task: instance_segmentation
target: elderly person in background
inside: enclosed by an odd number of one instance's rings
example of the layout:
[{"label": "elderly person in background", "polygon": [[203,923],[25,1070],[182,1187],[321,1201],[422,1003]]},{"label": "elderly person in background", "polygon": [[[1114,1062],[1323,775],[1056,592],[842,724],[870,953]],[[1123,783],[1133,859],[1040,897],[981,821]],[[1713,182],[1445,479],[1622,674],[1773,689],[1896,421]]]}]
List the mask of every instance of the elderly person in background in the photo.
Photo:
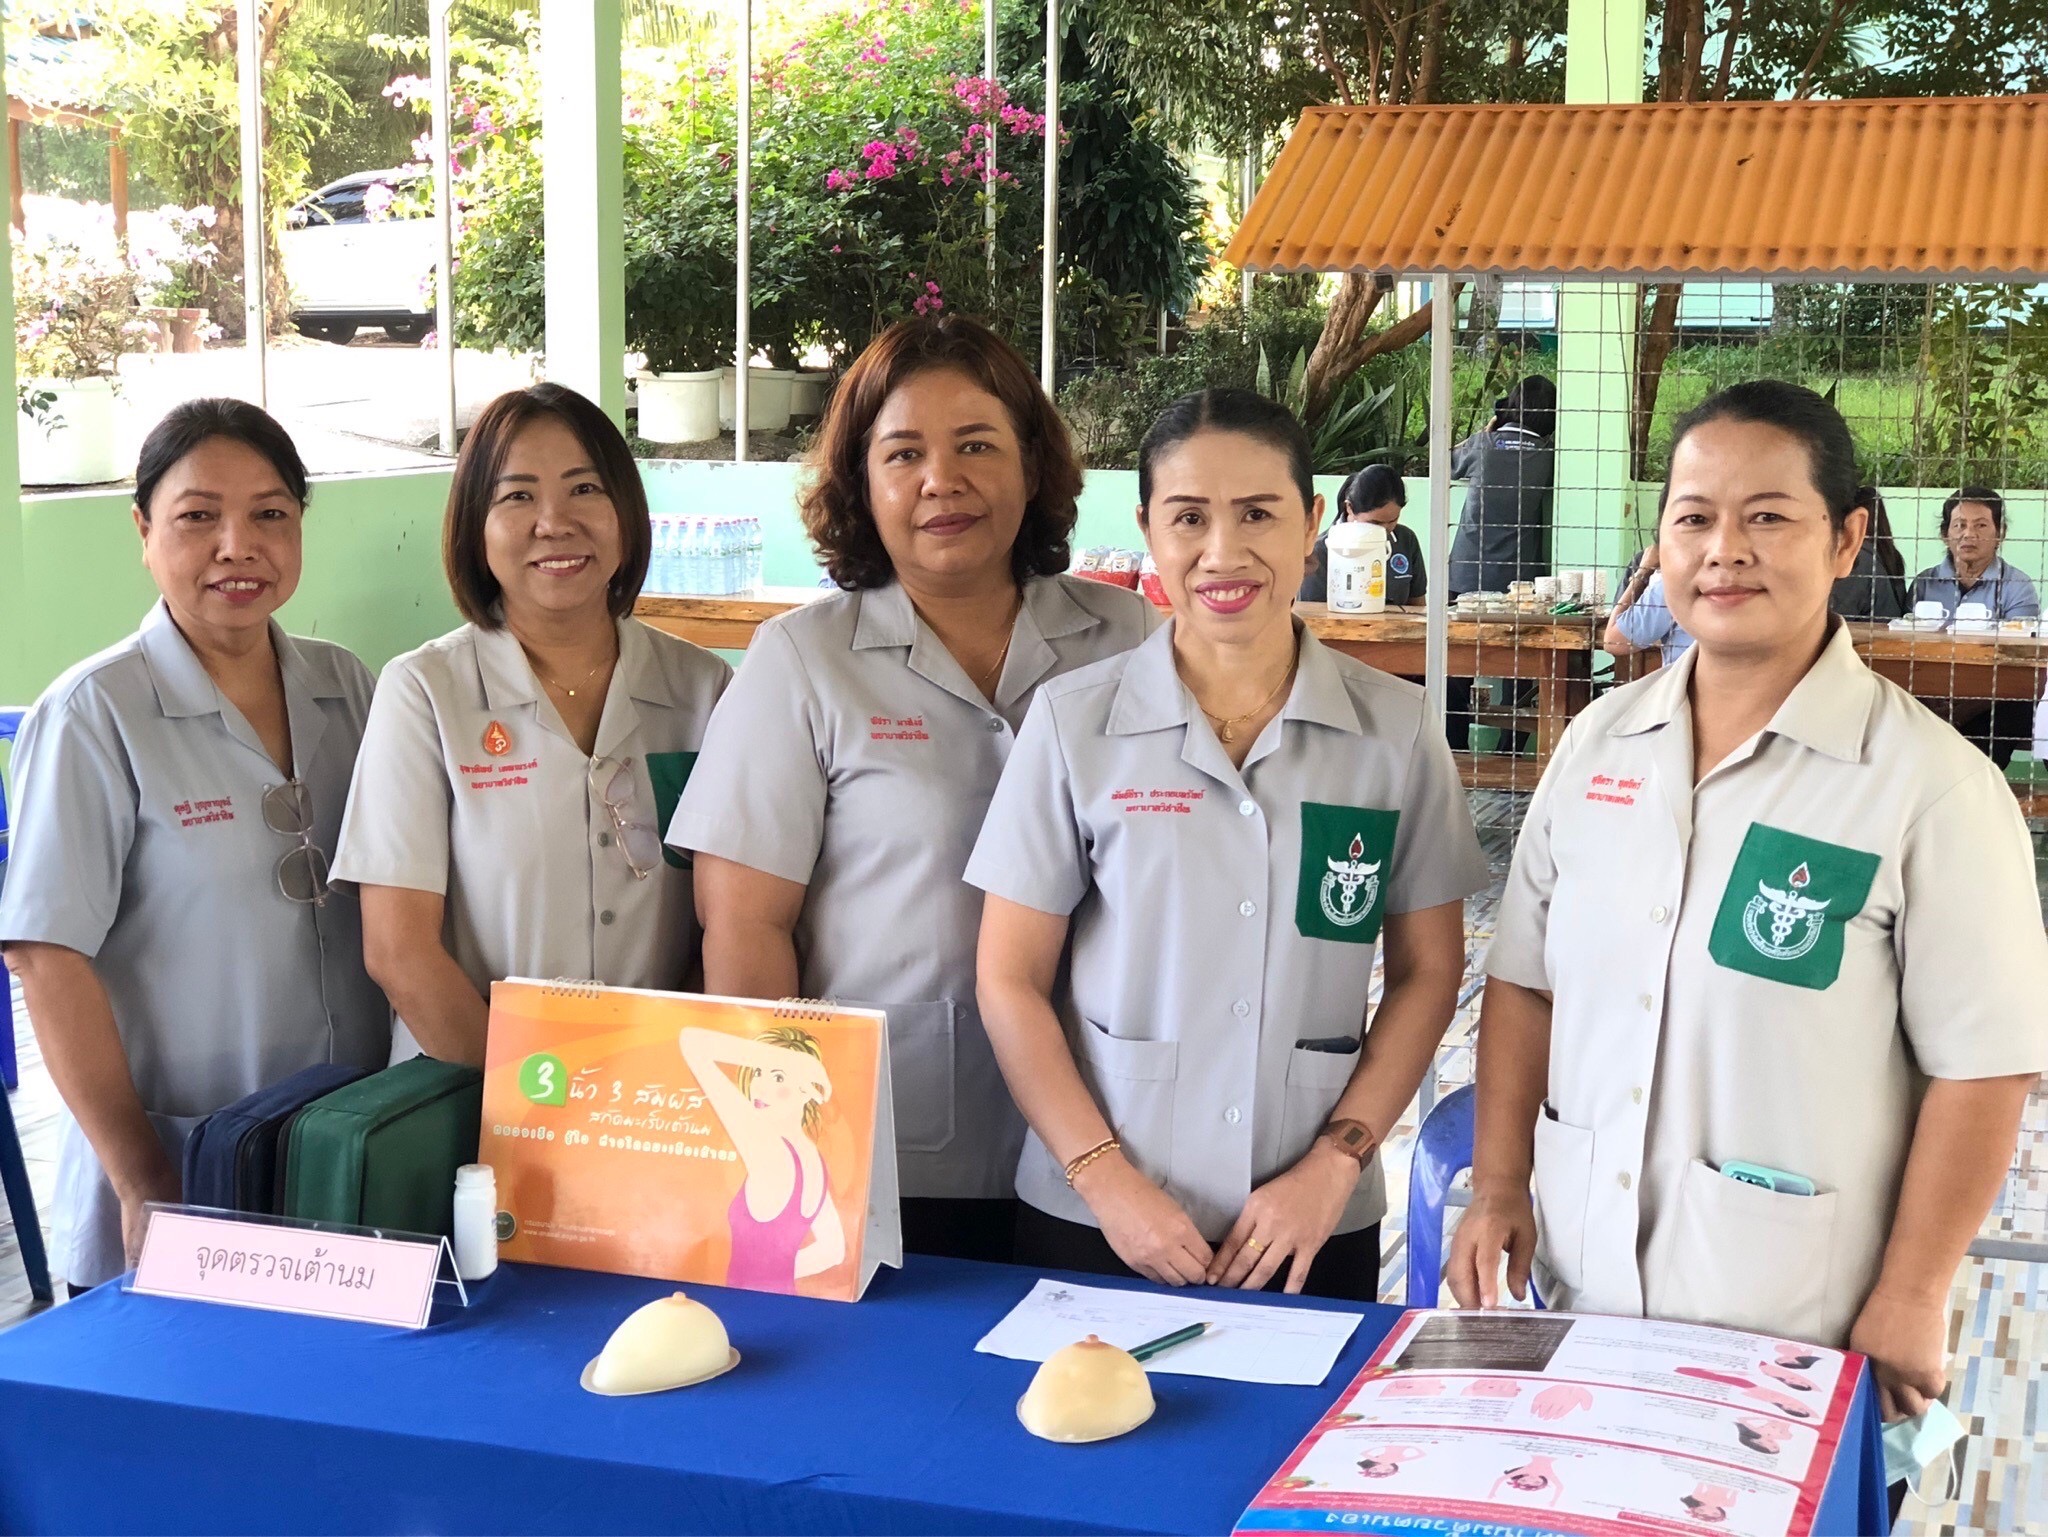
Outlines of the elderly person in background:
[{"label": "elderly person in background", "polygon": [[[1912,596],[1915,602],[1937,601],[1952,620],[1965,602],[1982,606],[1992,621],[2039,617],[2040,600],[2032,579],[1998,554],[2006,531],[2004,498],[1995,490],[1966,486],[1944,500],[1939,531],[1948,552],[1940,563],[1915,577]],[[2002,769],[2007,766],[2018,747],[2030,741],[2032,706],[2026,701],[1958,698],[1932,704]]]},{"label": "elderly person in background", "polygon": [[1915,577],[1912,596],[1915,602],[1938,601],[1951,618],[1962,603],[1981,604],[1993,619],[2030,618],[2040,615],[2040,599],[2030,576],[2003,560],[1999,553],[2005,532],[2005,505],[1998,491],[1967,486],[1944,500],[1939,533],[1948,552],[1940,563]]}]

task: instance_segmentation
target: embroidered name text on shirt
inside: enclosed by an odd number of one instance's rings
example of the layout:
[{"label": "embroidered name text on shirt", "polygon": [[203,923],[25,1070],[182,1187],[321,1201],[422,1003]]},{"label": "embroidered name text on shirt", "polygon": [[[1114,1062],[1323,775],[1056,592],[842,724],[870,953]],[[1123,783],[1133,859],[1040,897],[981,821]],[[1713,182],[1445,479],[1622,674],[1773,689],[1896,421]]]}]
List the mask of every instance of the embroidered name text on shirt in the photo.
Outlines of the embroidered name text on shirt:
[{"label": "embroidered name text on shirt", "polygon": [[895,718],[877,715],[869,717],[870,739],[874,741],[930,741],[922,716]]},{"label": "embroidered name text on shirt", "polygon": [[1643,782],[1641,778],[1629,778],[1617,779],[1609,775],[1596,773],[1591,777],[1585,798],[1590,801],[1632,806],[1636,803],[1636,793],[1642,788]]},{"label": "embroidered name text on shirt", "polygon": [[206,824],[228,822],[235,820],[231,796],[209,799],[194,799],[175,803],[172,808],[173,814],[179,817],[181,826],[187,828]]},{"label": "embroidered name text on shirt", "polygon": [[1136,787],[1126,787],[1112,792],[1109,799],[1126,813],[1145,812],[1192,815],[1193,803],[1202,800],[1207,792],[1203,789],[1155,788],[1148,790]]},{"label": "embroidered name text on shirt", "polygon": [[537,768],[539,761],[535,758],[516,763],[458,764],[458,771],[467,779],[468,787],[474,791],[529,784],[528,773]]}]

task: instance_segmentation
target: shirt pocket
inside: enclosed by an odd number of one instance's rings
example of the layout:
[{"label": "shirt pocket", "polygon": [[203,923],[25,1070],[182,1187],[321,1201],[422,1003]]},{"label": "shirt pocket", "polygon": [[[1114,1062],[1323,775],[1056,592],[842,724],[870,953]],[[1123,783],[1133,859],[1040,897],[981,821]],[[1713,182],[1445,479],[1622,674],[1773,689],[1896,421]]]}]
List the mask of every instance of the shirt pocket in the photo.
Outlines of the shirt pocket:
[{"label": "shirt pocket", "polygon": [[1171,1170],[1178,1047],[1176,1042],[1117,1037],[1084,1018],[1075,1040],[1077,1061],[1083,1076],[1128,1159],[1149,1178],[1164,1185]]},{"label": "shirt pocket", "polygon": [[1359,1042],[1353,1041],[1345,1051],[1296,1046],[1289,1053],[1282,1112],[1281,1164],[1284,1169],[1300,1159],[1320,1133],[1349,1083],[1360,1058]]},{"label": "shirt pocket", "polygon": [[955,1033],[958,1010],[951,1000],[886,1005],[897,1147],[903,1151],[929,1153],[943,1150],[952,1142],[955,1131]]},{"label": "shirt pocket", "polygon": [[699,756],[694,752],[649,752],[645,757],[655,808],[655,829],[665,862],[672,868],[686,868],[690,862],[688,854],[670,847],[667,842],[668,832],[678,804]]},{"label": "shirt pocket", "polygon": [[1577,1291],[1583,1287],[1585,1234],[1594,1151],[1594,1132],[1557,1119],[1546,1103],[1537,1116],[1534,1139],[1534,1182],[1537,1223],[1537,1260],[1542,1269],[1568,1290]]},{"label": "shirt pocket", "polygon": [[1828,1336],[1827,1302],[1837,1198],[1833,1190],[1799,1197],[1730,1178],[1705,1161],[1694,1159],[1686,1166],[1668,1222],[1674,1227],[1669,1242],[1652,1246],[1660,1258],[1660,1268],[1645,1276],[1645,1305],[1650,1315],[1799,1338],[1818,1339]]}]

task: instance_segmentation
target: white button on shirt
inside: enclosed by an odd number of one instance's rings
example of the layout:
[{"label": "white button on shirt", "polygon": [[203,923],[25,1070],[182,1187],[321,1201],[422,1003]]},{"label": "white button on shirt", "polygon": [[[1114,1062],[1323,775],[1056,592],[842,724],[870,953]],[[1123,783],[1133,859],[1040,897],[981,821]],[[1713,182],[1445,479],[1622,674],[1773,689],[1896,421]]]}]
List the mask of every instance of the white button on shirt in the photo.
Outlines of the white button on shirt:
[{"label": "white button on shirt", "polygon": [[[1226,1233],[1252,1190],[1299,1161],[1320,1131],[1356,1067],[1381,917],[1454,902],[1485,886],[1487,873],[1452,757],[1417,688],[1334,652],[1303,632],[1294,690],[1237,769],[1176,674],[1170,624],[1131,653],[1047,684],[1025,725],[966,871],[969,884],[1038,911],[1071,916],[1068,982],[1055,1000],[1081,1072],[1130,1159],[1171,1193],[1211,1242]],[[1017,1165],[1017,1194],[1054,1217],[1096,1225],[1048,1149],[1033,1135]],[[1386,1203],[1376,1163],[1361,1180],[1336,1229],[1351,1232],[1380,1220]],[[1266,900],[1236,899],[1251,878]],[[1247,1134],[1217,1137],[1218,1120]],[[1218,998],[1246,1000],[1226,1012]]]},{"label": "white button on shirt", "polygon": [[[2011,792],[1989,761],[1901,689],[1869,672],[1840,627],[1766,729],[1695,784],[1688,690],[1694,655],[1598,702],[1573,723],[1532,798],[1486,967],[1492,976],[1553,994],[1548,1105],[1535,1130],[1540,1282],[1556,1308],[1681,1318],[1841,1345],[1876,1278],[1927,1077],[1969,1079],[2035,1072],[2048,1064],[2048,960],[2030,841]],[[1751,1162],[1812,1180],[1811,1198],[1757,1188],[1719,1172],[1728,1161]],[[1678,892],[1668,915],[1647,895]]]},{"label": "white button on shirt", "polygon": [[[225,700],[161,602],[134,635],[63,674],[24,719],[15,751],[12,847],[0,909],[0,940],[57,944],[88,956],[110,1001],[136,1091],[175,1168],[188,1133],[202,1116],[314,1063],[381,1066],[389,1051],[389,1007],[363,967],[358,907],[351,892],[331,891],[323,907],[290,902],[278,886],[277,863],[298,841],[265,825],[263,793],[286,779],[239,710]],[[373,688],[369,672],[351,652],[325,642],[288,636],[273,623],[297,777],[311,791],[314,844],[332,858]],[[84,1135],[67,1115],[59,1156],[52,1269],[76,1286],[95,1285],[123,1271],[119,1203]]]},{"label": "white button on shirt", "polygon": [[908,1197],[996,1198],[1010,1195],[1024,1127],[1001,1078],[975,1004],[975,960],[982,896],[960,878],[1024,713],[1044,681],[1132,647],[1157,620],[1151,604],[1125,589],[1064,575],[1029,580],[992,705],[920,618],[900,585],[822,598],[762,625],[713,721],[706,753],[669,830],[669,842],[757,869],[807,887],[794,936],[802,994],[887,1009],[901,1188]]},{"label": "white button on shirt", "polygon": [[[680,856],[663,857],[659,829],[693,768],[713,708],[732,671],[712,653],[628,619],[618,622],[619,650],[591,757],[577,745],[509,629],[467,625],[389,663],[366,730],[334,873],[337,880],[444,893],[444,944],[486,999],[492,981],[515,975],[588,979],[615,986],[675,990],[685,986],[699,948],[690,869]],[[623,846],[601,796],[609,792],[630,829]],[[418,1048],[400,1021],[393,1057],[414,1055]],[[651,873],[636,879],[628,853]]]}]

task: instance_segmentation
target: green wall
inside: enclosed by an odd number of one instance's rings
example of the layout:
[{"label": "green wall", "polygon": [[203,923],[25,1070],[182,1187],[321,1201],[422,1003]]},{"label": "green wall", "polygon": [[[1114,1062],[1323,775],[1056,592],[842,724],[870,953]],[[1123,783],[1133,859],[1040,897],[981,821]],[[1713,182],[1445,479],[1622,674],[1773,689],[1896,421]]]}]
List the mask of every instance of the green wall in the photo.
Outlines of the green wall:
[{"label": "green wall", "polygon": [[[288,629],[348,645],[375,669],[391,656],[453,627],[459,621],[440,574],[438,539],[449,476],[447,471],[330,478],[316,481],[307,522],[304,571],[299,589],[279,617]],[[27,703],[68,666],[132,632],[156,596],[142,563],[126,491],[33,496],[21,501],[22,601],[0,619],[0,702]]]}]

